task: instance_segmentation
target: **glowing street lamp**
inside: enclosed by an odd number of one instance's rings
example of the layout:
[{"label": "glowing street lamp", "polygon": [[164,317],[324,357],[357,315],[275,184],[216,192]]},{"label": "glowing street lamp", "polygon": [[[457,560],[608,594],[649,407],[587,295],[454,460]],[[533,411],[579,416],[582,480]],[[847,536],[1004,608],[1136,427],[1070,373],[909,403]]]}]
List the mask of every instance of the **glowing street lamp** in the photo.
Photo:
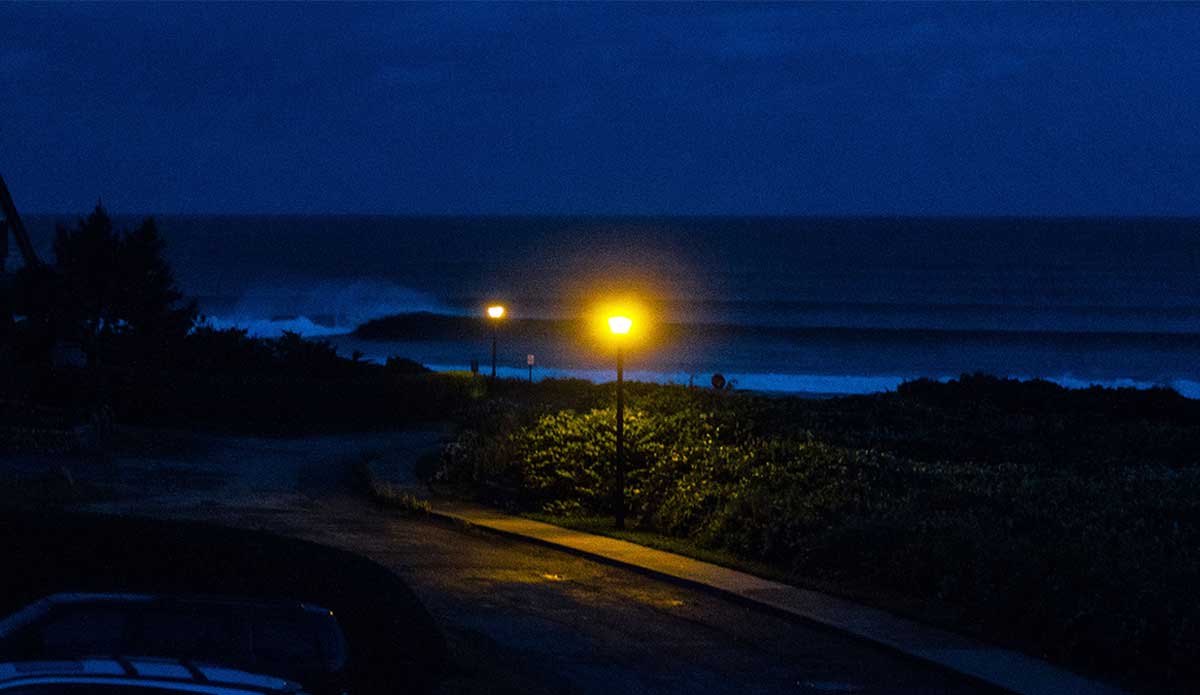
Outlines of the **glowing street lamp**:
[{"label": "glowing street lamp", "polygon": [[629,317],[623,316],[613,316],[608,318],[608,324],[611,332],[618,335],[625,335],[629,333],[632,326],[632,321]]},{"label": "glowing street lamp", "polygon": [[623,374],[623,337],[628,335],[632,327],[632,319],[623,315],[616,315],[608,318],[608,325],[612,334],[617,337],[617,399],[616,422],[616,476],[617,498],[615,514],[616,529],[623,529],[625,524],[625,474],[623,421],[624,417]]},{"label": "glowing street lamp", "polygon": [[500,305],[491,305],[486,310],[486,314],[492,323],[491,378],[494,382],[496,375],[497,332],[498,323],[505,315],[506,311],[504,306]]}]

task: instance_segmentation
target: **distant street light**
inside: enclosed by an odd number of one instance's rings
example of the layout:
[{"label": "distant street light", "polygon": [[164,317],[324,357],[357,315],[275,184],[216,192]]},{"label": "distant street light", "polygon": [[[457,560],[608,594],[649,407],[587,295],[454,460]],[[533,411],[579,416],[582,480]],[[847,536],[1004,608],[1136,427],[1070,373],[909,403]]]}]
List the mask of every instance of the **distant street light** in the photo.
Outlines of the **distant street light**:
[{"label": "distant street light", "polygon": [[494,382],[496,376],[497,331],[499,322],[505,315],[506,311],[504,306],[500,305],[488,306],[486,313],[492,323],[491,370],[491,378]]},{"label": "distant street light", "polygon": [[623,529],[625,525],[625,481],[624,436],[623,357],[623,338],[631,331],[632,321],[628,316],[618,315],[607,318],[610,331],[617,337],[617,399],[616,422],[616,476],[617,498],[615,514],[615,524],[617,529]]}]

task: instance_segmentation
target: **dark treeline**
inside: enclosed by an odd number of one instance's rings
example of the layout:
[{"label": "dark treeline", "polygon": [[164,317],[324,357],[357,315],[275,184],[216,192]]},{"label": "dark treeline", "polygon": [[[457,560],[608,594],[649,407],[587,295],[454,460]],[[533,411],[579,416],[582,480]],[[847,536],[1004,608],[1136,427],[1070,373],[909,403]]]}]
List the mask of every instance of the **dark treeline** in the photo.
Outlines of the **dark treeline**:
[{"label": "dark treeline", "polygon": [[118,229],[100,205],[89,216],[56,230],[53,263],[23,268],[5,292],[15,320],[5,320],[0,347],[0,395],[8,426],[56,426],[91,419],[97,411],[108,411],[120,421],[145,423],[202,424],[277,431],[395,425],[401,416],[439,415],[438,400],[418,377],[429,370],[407,360],[393,357],[384,366],[363,362],[360,355],[342,356],[328,342],[307,340],[292,332],[275,339],[254,338],[239,328],[216,330],[204,324],[194,301],[184,297],[164,256],[165,245],[152,218],[128,230]]}]

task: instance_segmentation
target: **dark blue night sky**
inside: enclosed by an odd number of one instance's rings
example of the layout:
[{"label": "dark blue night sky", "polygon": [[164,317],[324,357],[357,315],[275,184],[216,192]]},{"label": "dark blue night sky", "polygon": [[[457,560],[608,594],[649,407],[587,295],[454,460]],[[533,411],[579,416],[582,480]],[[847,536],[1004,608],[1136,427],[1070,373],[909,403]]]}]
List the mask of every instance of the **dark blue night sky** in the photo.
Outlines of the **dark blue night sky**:
[{"label": "dark blue night sky", "polygon": [[0,167],[21,207],[31,212],[79,212],[101,195],[111,209],[126,212],[806,214],[1193,214],[1200,212],[1200,6],[1183,4],[811,5],[20,5],[0,5]]}]

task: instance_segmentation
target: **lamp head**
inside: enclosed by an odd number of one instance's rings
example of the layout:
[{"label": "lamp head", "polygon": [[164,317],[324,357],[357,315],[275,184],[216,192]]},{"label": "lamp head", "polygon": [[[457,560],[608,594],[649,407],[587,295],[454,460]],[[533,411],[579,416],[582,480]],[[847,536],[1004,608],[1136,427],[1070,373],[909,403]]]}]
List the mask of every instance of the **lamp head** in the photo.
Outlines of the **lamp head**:
[{"label": "lamp head", "polygon": [[487,315],[489,318],[498,320],[504,317],[506,309],[500,305],[494,305],[488,307],[486,311]]},{"label": "lamp head", "polygon": [[626,316],[620,315],[608,317],[608,325],[611,332],[617,335],[625,335],[630,332],[632,325],[632,319]]}]

